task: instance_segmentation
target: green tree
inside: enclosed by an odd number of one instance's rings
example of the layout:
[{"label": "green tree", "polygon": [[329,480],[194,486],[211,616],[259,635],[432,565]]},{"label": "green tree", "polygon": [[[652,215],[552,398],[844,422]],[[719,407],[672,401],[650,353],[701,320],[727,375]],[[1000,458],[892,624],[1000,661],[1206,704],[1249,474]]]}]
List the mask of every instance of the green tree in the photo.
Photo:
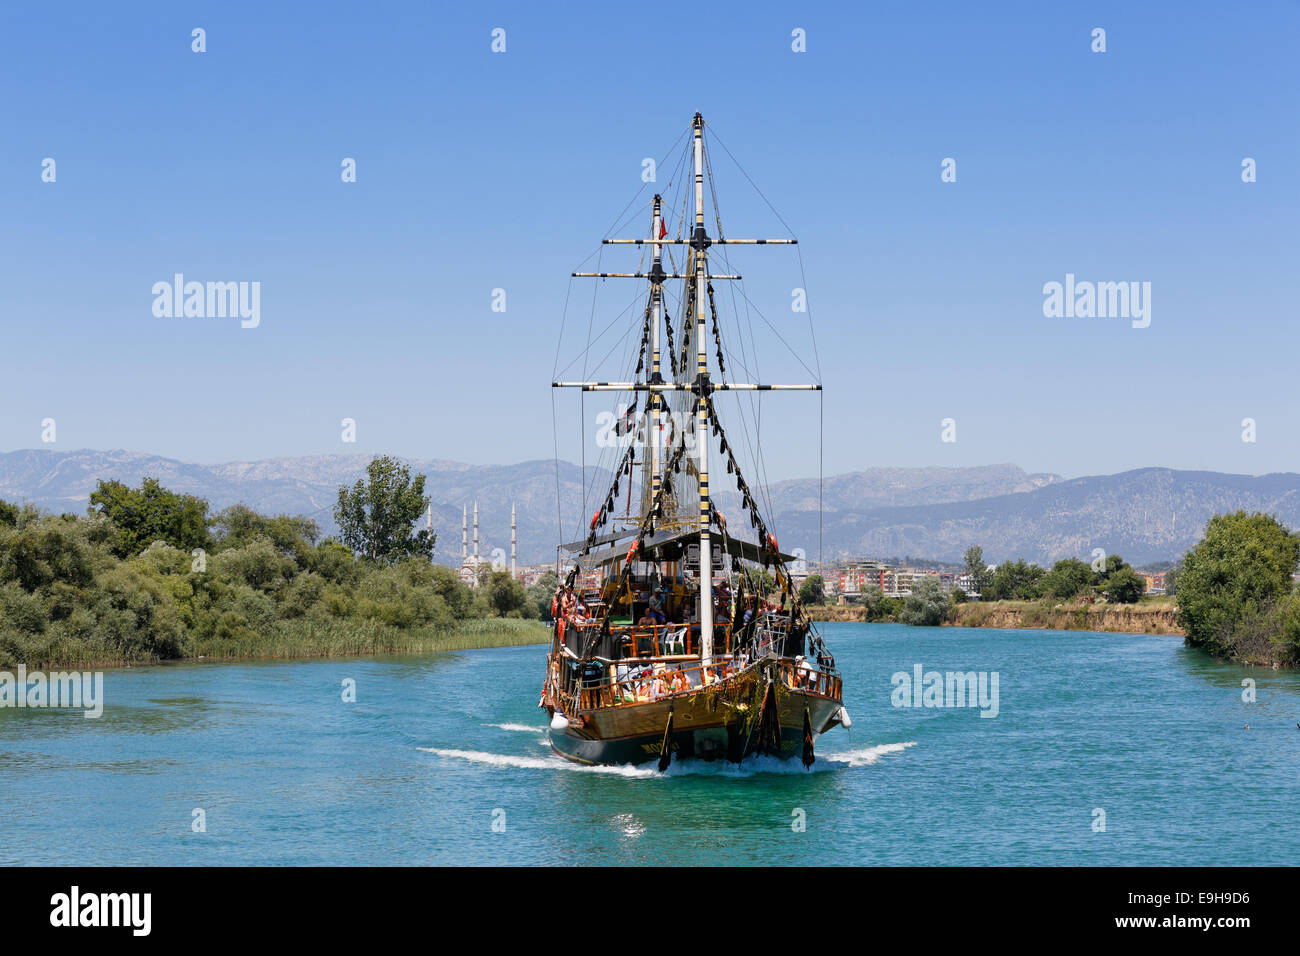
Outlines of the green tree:
[{"label": "green tree", "polygon": [[825,599],[825,590],[824,579],[819,575],[809,575],[799,587],[799,599],[803,605],[821,605]]},{"label": "green tree", "polygon": [[917,626],[938,626],[946,620],[950,611],[950,600],[938,578],[929,577],[913,585],[911,594],[905,597],[899,617],[899,621],[905,624]]},{"label": "green tree", "polygon": [[224,509],[213,518],[213,525],[217,535],[219,546],[225,548],[241,548],[259,537],[268,539],[276,549],[287,556],[301,558],[314,545],[320,533],[319,525],[314,520],[300,516],[278,515],[272,517],[261,514],[242,504],[235,504]]},{"label": "green tree", "polygon": [[989,589],[992,577],[988,571],[982,549],[978,546],[972,546],[966,550],[964,555],[965,573],[970,576],[973,583],[971,593],[978,595],[982,595]]},{"label": "green tree", "polygon": [[889,622],[896,621],[903,605],[903,599],[885,596],[879,587],[869,587],[860,595],[860,600],[866,610],[866,620],[870,622]]},{"label": "green tree", "polygon": [[1056,562],[1051,569],[1043,577],[1041,583],[1042,591],[1046,595],[1061,599],[1069,599],[1089,591],[1093,582],[1093,572],[1089,564],[1075,558],[1068,558]]},{"label": "green tree", "polygon": [[514,578],[505,570],[493,570],[489,576],[485,586],[488,603],[495,615],[501,617],[532,617],[533,606],[529,599],[527,591],[521,582]]},{"label": "green tree", "polygon": [[1182,562],[1180,561],[1165,573],[1165,597],[1173,597],[1177,595],[1178,581],[1179,577],[1182,571]]},{"label": "green tree", "polygon": [[118,531],[113,553],[122,558],[133,557],[159,539],[185,552],[210,545],[208,503],[201,498],[173,493],[165,488],[155,479],[145,477],[137,490],[117,481],[100,481],[89,499],[92,512],[96,509],[110,520]]},{"label": "green tree", "polygon": [[750,566],[747,572],[751,586],[759,596],[766,596],[774,591],[776,587],[775,577],[765,569],[757,566]]},{"label": "green tree", "polygon": [[1110,576],[1128,565],[1118,554],[1112,554],[1107,556],[1100,569],[1093,572],[1093,585],[1099,594],[1108,581]]},{"label": "green tree", "polygon": [[1146,591],[1146,579],[1127,564],[1109,575],[1102,591],[1107,600],[1118,603],[1136,603]]},{"label": "green tree", "polygon": [[425,475],[418,475],[412,480],[408,467],[389,456],[377,456],[367,465],[367,478],[356,482],[352,487],[340,486],[334,516],[339,527],[343,543],[355,553],[371,560],[391,563],[413,555],[432,559],[436,535],[425,529],[414,531],[414,525],[430,503],[430,498],[424,495]]},{"label": "green tree", "polygon": [[1270,515],[1240,511],[1211,517],[1204,538],[1186,554],[1177,580],[1178,620],[1185,631],[1187,643],[1223,656],[1233,656],[1236,645],[1234,630],[1242,622],[1256,620],[1292,591],[1292,576],[1300,559],[1300,538]]},{"label": "green tree", "polygon": [[548,623],[551,619],[551,602],[558,585],[558,575],[553,571],[547,571],[540,577],[536,583],[527,589],[529,597],[536,609],[536,617]]},{"label": "green tree", "polygon": [[1021,559],[1014,563],[1008,560],[998,567],[992,578],[990,589],[995,600],[1034,600],[1042,596],[1041,581],[1046,572],[1041,567],[1028,563]]}]

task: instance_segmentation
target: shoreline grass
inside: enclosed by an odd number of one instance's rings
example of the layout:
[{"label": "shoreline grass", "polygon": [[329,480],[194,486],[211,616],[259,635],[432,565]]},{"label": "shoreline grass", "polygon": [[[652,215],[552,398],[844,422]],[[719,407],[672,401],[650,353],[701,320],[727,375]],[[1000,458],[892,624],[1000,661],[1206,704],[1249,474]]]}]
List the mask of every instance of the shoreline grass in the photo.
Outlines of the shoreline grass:
[{"label": "shoreline grass", "polygon": [[101,640],[82,641],[42,640],[40,635],[22,643],[10,641],[0,648],[0,666],[11,667],[21,662],[31,669],[68,668],[82,669],[156,665],[165,663],[205,661],[228,662],[433,653],[548,643],[550,629],[541,621],[505,618],[465,619],[450,629],[429,627],[399,628],[373,621],[328,621],[301,619],[276,622],[269,634],[243,637],[207,638],[193,637],[185,641],[181,655],[166,658],[153,655],[128,656]]}]

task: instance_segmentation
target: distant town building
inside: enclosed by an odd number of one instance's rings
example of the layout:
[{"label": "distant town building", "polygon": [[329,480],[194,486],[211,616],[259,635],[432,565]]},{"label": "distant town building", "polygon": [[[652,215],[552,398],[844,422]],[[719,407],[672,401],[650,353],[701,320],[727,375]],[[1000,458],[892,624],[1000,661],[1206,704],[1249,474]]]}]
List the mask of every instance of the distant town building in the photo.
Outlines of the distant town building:
[{"label": "distant town building", "polygon": [[931,569],[899,568],[878,561],[847,562],[839,567],[832,579],[841,604],[858,597],[865,591],[874,589],[889,597],[900,597],[910,595],[915,584],[927,578],[937,579],[945,591],[950,591],[959,577],[955,573]]},{"label": "distant town building", "polygon": [[881,562],[855,562],[840,567],[836,576],[837,592],[846,597],[856,597],[868,588],[876,588],[886,593],[892,585],[890,577],[894,570]]},{"label": "distant town building", "polygon": [[1139,572],[1146,581],[1146,592],[1150,594],[1164,594],[1166,590],[1166,572],[1153,573]]}]

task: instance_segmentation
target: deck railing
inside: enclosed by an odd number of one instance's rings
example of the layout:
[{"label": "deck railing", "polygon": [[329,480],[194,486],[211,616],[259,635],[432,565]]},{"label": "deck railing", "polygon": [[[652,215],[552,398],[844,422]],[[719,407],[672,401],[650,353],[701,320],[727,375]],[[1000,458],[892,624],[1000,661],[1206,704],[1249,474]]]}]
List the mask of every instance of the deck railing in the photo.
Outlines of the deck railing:
[{"label": "deck railing", "polygon": [[[743,669],[735,660],[721,660],[709,665],[680,666],[678,662],[665,659],[661,670],[645,671],[646,663],[638,665],[639,673],[618,678],[618,663],[597,680],[576,680],[573,700],[581,710],[588,710],[648,702],[692,693],[738,674]],[[835,673],[817,670],[806,664],[795,665],[793,661],[780,661],[781,681],[790,689],[806,691],[839,700],[842,692],[841,678]]]}]

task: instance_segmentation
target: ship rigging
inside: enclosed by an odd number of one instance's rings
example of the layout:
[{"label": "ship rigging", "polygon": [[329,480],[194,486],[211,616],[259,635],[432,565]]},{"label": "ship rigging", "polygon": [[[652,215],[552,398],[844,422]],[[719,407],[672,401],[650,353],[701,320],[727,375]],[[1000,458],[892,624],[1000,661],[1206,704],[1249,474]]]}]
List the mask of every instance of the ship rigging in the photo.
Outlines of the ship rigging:
[{"label": "ship rigging", "polygon": [[[554,631],[539,705],[551,716],[550,741],[560,756],[587,763],[639,763],[657,758],[662,771],[674,757],[739,761],[761,754],[813,763],[815,737],[848,721],[836,662],[802,607],[791,569],[795,557],[782,551],[760,508],[761,491],[750,485],[716,406],[718,393],[821,392],[821,383],[777,384],[729,380],[714,282],[740,282],[726,259],[725,247],[797,245],[791,238],[731,238],[724,233],[705,142],[705,122],[697,112],[690,126],[689,168],[694,190],[684,189],[676,236],[670,237],[662,195],[653,197],[647,238],[605,238],[601,246],[633,246],[651,256],[634,271],[573,272],[573,278],[647,283],[634,372],[627,381],[555,380],[552,388],[630,395],[630,404],[616,416],[613,431],[623,448],[582,538],[559,546],[565,578],[553,601]],[[733,534],[710,489],[710,469],[724,466],[749,527]],[[679,322],[672,321],[667,292],[672,281],[681,282]],[[705,222],[705,178],[714,201],[716,232],[710,237]],[[633,511],[633,476],[640,476],[641,498]],[[714,250],[728,272],[712,272]],[[679,267],[673,250],[685,250]],[[757,462],[760,448],[747,441]],[[619,491],[627,481],[626,505]]]}]

